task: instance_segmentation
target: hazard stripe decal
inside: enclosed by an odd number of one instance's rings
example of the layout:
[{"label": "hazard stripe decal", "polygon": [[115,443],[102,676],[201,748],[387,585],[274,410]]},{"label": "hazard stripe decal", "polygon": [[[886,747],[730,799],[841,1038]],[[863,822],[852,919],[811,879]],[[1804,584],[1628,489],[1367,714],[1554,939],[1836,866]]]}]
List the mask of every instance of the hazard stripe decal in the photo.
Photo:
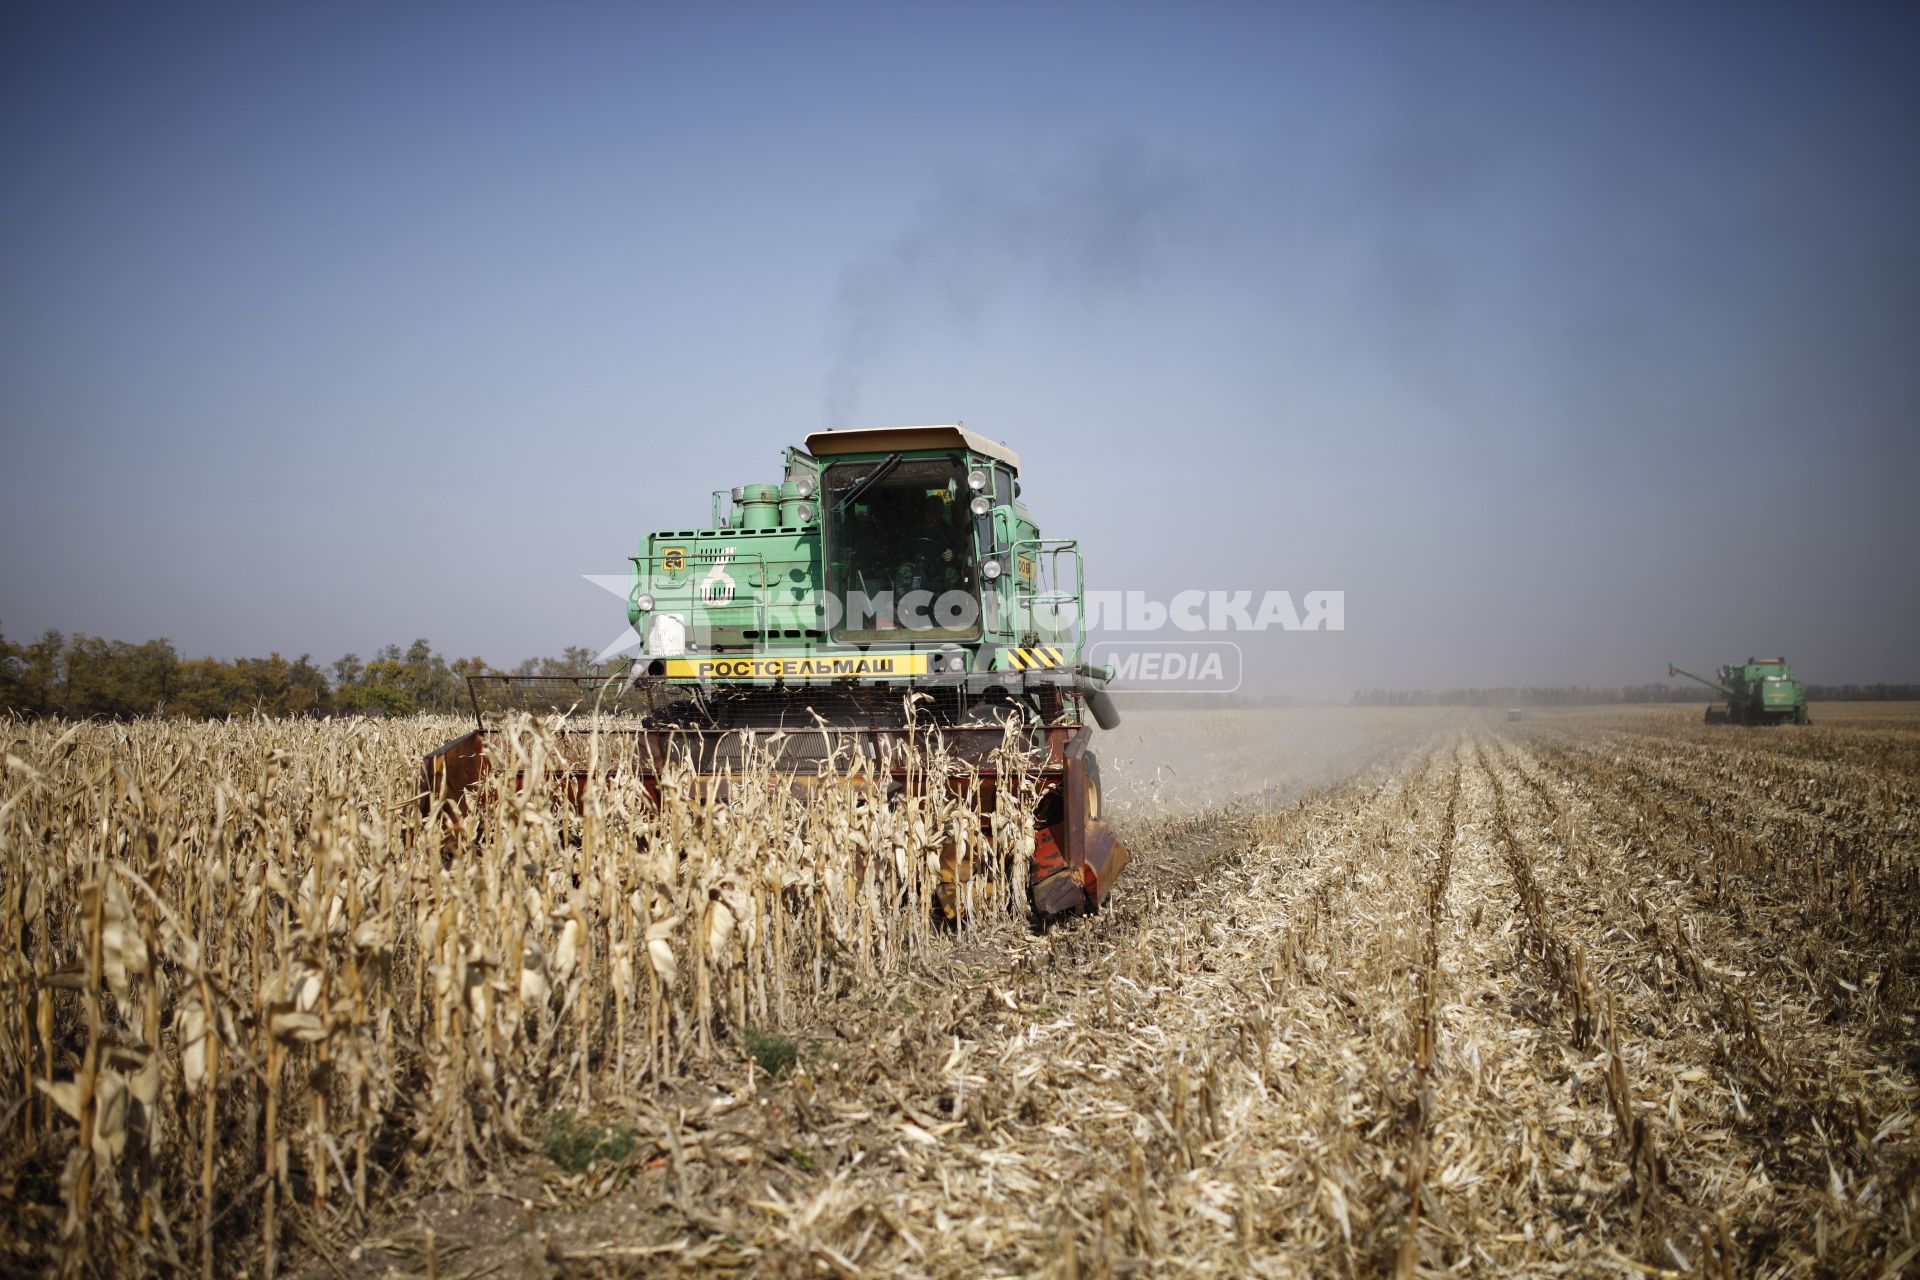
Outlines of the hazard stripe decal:
[{"label": "hazard stripe decal", "polygon": [[1008,648],[1003,651],[1010,665],[1016,670],[1063,667],[1067,665],[1062,649],[1048,645],[1024,648]]}]

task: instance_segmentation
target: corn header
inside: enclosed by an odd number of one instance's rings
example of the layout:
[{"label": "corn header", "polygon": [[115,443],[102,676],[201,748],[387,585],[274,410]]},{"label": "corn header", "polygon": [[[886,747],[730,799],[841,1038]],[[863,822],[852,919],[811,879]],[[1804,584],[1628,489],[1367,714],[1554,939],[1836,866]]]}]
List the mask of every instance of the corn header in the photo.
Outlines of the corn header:
[{"label": "corn header", "polygon": [[[1075,540],[1044,537],[1022,500],[1018,457],[1006,447],[957,425],[818,431],[784,454],[781,480],[714,492],[710,524],[650,532],[632,558],[627,614],[638,651],[613,681],[481,677],[469,681],[480,726],[426,758],[426,799],[458,812],[462,795],[488,784],[487,734],[501,712],[535,700],[618,705],[622,752],[637,771],[654,778],[680,752],[713,787],[725,786],[751,742],[777,742],[780,773],[805,786],[847,751],[859,752],[894,790],[926,784],[912,748],[932,742],[962,766],[983,813],[991,814],[1009,744],[1021,754],[1021,776],[1037,782],[1030,881],[1034,911],[1045,918],[1098,908],[1128,860],[1127,852],[1100,816],[1100,785],[1091,735],[1119,722],[1106,688],[1113,672],[1084,662],[1082,563]],[[569,768],[574,794],[607,748],[594,766],[584,745]]]}]

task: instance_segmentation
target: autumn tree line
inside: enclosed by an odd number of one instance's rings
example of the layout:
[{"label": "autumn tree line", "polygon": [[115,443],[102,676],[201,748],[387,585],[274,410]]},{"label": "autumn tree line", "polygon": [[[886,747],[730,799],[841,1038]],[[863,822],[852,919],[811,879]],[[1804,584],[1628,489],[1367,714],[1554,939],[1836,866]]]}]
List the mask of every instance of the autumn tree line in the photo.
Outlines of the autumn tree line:
[{"label": "autumn tree line", "polygon": [[463,712],[469,708],[464,678],[476,674],[554,675],[595,673],[593,650],[571,646],[557,658],[530,659],[511,669],[498,668],[477,657],[447,659],[422,638],[405,647],[388,645],[366,660],[349,653],[323,669],[307,654],[291,661],[277,652],[263,658],[182,658],[165,638],[136,643],[49,631],[35,641],[17,644],[0,635],[0,711],[35,716],[126,718],[147,715],[210,718],[252,714],[316,716],[334,714],[403,715],[418,712]]},{"label": "autumn tree line", "polygon": [[[291,661],[276,652],[264,658],[183,659],[166,638],[137,643],[49,631],[33,642],[15,643],[0,635],[0,714],[122,718],[145,715],[210,718],[252,714],[285,715],[367,714],[384,716],[469,710],[465,677],[480,674],[545,675],[599,674],[593,650],[574,645],[557,657],[531,659],[505,670],[477,657],[446,659],[425,639],[384,647],[367,660],[349,653],[323,668],[307,654]],[[1361,690],[1351,697],[1354,706],[1539,706],[1702,701],[1712,696],[1696,686],[1652,684],[1613,689],[1576,687],[1431,690]],[[1920,684],[1807,685],[1808,698],[1815,701],[1920,699]],[[1292,699],[1193,698],[1190,706],[1292,705]]]}]

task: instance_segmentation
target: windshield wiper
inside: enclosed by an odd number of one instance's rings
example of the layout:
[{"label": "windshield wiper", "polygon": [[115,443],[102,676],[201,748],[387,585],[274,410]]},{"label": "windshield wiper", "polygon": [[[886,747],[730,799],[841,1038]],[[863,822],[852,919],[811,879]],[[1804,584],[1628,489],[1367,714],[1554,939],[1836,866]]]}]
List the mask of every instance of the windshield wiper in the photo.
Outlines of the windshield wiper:
[{"label": "windshield wiper", "polygon": [[842,496],[836,506],[836,514],[844,512],[849,506],[887,475],[901,459],[901,453],[891,453],[871,471]]}]

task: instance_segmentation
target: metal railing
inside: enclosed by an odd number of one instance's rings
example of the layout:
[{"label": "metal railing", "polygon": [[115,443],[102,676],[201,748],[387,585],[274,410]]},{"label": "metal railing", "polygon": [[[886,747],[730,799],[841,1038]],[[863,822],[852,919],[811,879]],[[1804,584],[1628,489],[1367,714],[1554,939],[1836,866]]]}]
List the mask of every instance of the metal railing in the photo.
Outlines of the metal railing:
[{"label": "metal railing", "polygon": [[[1023,638],[1073,649],[1076,659],[1083,643],[1084,625],[1081,603],[1084,598],[1083,566],[1076,539],[1020,539],[1013,544],[1013,564],[1009,567],[1014,593],[1015,625]],[[1022,571],[1027,562],[1033,565],[1031,577]]]}]

